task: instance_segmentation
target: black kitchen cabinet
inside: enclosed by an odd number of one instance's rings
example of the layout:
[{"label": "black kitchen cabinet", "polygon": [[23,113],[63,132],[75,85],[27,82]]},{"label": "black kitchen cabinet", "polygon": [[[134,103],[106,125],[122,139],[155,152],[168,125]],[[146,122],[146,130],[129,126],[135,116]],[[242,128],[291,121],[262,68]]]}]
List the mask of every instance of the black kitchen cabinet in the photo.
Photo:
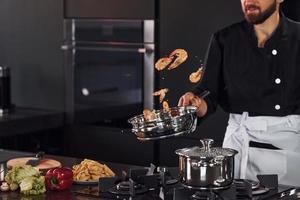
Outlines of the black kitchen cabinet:
[{"label": "black kitchen cabinet", "polygon": [[18,106],[36,108],[50,109],[63,111],[64,107],[64,96],[63,73],[62,63],[63,61],[63,55],[60,49],[61,42],[63,38],[63,0],[0,0],[0,65],[8,65],[11,69],[11,85],[12,103]]},{"label": "black kitchen cabinet", "polygon": [[155,0],[65,0],[65,18],[85,18],[118,19],[155,19]]},{"label": "black kitchen cabinet", "polygon": [[102,127],[83,125],[74,125],[76,126],[66,127],[64,144],[68,155],[76,156],[78,157],[95,159],[99,160],[131,164],[139,165],[144,166],[149,166],[153,161],[154,157],[153,142],[142,142],[137,140],[133,133],[132,133],[127,129],[122,129],[110,127]]},{"label": "black kitchen cabinet", "polygon": [[59,0],[0,0],[0,65],[6,65],[10,68],[11,84],[11,98],[12,102],[15,106],[9,115],[1,116],[1,138],[0,140],[2,148],[7,148],[31,151],[35,151],[42,150],[49,153],[61,153],[62,151],[60,142],[50,140],[62,134],[61,129],[64,124],[64,83],[62,63],[63,57],[60,47],[63,36],[63,1]]}]

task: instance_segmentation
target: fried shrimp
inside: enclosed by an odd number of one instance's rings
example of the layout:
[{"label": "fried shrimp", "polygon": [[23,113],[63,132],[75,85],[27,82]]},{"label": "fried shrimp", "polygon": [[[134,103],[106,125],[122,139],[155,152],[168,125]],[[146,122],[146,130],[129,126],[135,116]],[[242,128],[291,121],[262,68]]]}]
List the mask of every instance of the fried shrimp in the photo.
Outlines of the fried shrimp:
[{"label": "fried shrimp", "polygon": [[159,59],[155,64],[155,68],[159,71],[164,70],[162,69],[168,68],[168,70],[171,70],[176,68],[181,64],[186,61],[186,60],[188,57],[188,53],[183,49],[175,49],[168,57],[164,57]]},{"label": "fried shrimp", "polygon": [[168,57],[163,57],[165,58],[160,58],[155,64],[155,68],[159,71],[163,70],[164,69],[168,66],[169,66],[172,61],[172,59]]},{"label": "fried shrimp", "polygon": [[168,70],[171,70],[176,68],[181,64],[187,60],[188,56],[187,52],[183,49],[176,49],[170,54],[169,58],[173,59],[172,60],[172,62],[168,68]]},{"label": "fried shrimp", "polygon": [[155,115],[155,111],[154,110],[152,111],[148,109],[144,109],[143,112],[144,118],[146,121],[150,121],[155,119],[156,118]]},{"label": "fried shrimp", "polygon": [[164,99],[166,94],[169,90],[170,89],[165,88],[163,89],[161,89],[153,93],[154,96],[159,96],[159,102],[162,103]]},{"label": "fried shrimp", "polygon": [[202,76],[203,72],[203,67],[199,68],[196,72],[191,73],[189,77],[190,82],[195,83],[199,82]]},{"label": "fried shrimp", "polygon": [[169,105],[167,101],[163,101],[162,106],[164,111],[169,111],[170,109],[169,110]]}]

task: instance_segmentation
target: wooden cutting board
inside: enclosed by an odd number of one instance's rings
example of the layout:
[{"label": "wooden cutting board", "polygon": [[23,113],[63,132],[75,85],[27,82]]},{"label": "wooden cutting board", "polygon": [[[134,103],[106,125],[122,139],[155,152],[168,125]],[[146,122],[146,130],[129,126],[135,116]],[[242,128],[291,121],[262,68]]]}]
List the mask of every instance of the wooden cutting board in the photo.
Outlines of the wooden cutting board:
[{"label": "wooden cutting board", "polygon": [[[59,161],[51,159],[43,158],[37,166],[35,166],[35,167],[40,170],[46,170],[51,169],[57,167],[61,167],[61,163]],[[33,159],[35,158],[33,157],[20,157],[22,158],[17,158],[9,160],[7,163],[7,168],[10,169],[14,166],[16,166],[25,165],[28,160]]]}]

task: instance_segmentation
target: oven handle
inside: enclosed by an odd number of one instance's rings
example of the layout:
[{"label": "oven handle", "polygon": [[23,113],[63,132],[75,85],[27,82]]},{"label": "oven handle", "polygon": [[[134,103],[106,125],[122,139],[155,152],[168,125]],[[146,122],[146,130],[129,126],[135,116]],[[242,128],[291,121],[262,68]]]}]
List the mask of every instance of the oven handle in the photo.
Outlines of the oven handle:
[{"label": "oven handle", "polygon": [[62,45],[61,48],[63,50],[80,50],[97,51],[108,51],[117,52],[115,51],[122,52],[135,52],[143,54],[147,53],[151,53],[155,50],[152,48],[125,48],[107,47],[74,47],[73,45],[69,45],[65,44],[66,45]]}]

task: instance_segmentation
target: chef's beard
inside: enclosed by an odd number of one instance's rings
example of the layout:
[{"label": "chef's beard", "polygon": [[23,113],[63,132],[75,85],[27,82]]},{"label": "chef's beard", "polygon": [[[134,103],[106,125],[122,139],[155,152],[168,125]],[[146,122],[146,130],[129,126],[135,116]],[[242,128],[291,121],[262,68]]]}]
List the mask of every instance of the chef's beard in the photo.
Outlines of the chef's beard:
[{"label": "chef's beard", "polygon": [[251,24],[260,24],[262,23],[272,15],[276,10],[276,0],[274,0],[273,4],[268,7],[264,12],[261,12],[260,8],[254,5],[251,7],[254,7],[259,10],[259,13],[257,14],[247,14],[246,7],[244,14],[247,21]]}]

